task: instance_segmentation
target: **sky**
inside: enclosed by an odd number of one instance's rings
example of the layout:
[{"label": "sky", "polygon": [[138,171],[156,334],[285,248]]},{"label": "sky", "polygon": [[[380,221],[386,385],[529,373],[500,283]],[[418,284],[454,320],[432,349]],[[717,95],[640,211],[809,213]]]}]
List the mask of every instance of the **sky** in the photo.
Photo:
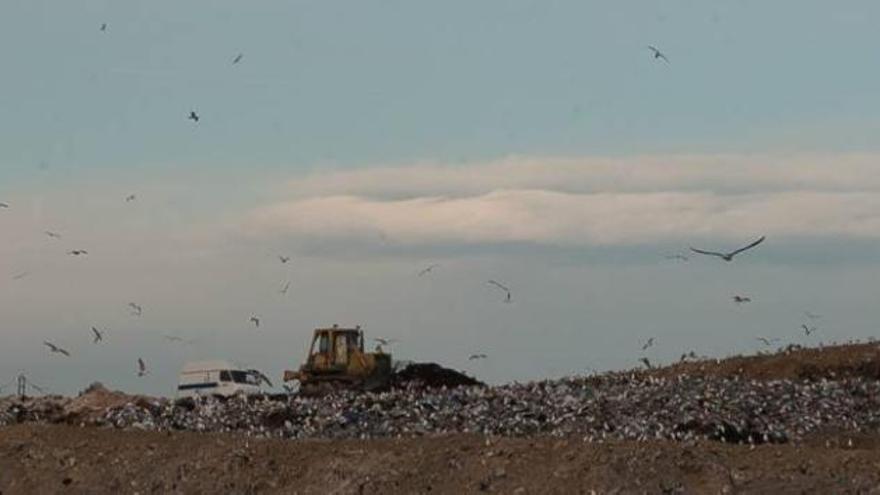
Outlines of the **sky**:
[{"label": "sky", "polygon": [[[873,337],[880,312],[873,300],[880,271],[880,65],[875,63],[880,5],[869,1],[614,2],[497,0],[432,2],[234,1],[153,2],[0,0],[0,203],[0,293],[0,387],[22,372],[51,392],[73,394],[95,380],[132,392],[172,395],[179,370],[187,360],[221,358],[262,369],[273,379],[302,362],[313,327],[361,324],[369,337],[395,338],[394,358],[445,363],[495,384],[636,366],[641,356],[662,364],[690,351],[714,357],[762,350],[758,335],[808,345]],[[766,243],[731,262],[689,254],[688,262],[666,258],[694,246],[727,251],[763,236]],[[487,280],[498,280],[513,290],[510,304]],[[43,340],[69,349],[70,358],[47,352]],[[105,330],[105,342],[92,344],[90,326]],[[150,374],[137,377],[137,357],[146,360]],[[804,322],[820,328],[808,338],[799,329]],[[669,61],[654,59],[648,45],[659,47]],[[128,311],[129,301],[145,308],[139,318]],[[732,295],[750,296],[750,304],[734,305]],[[468,361],[471,353],[487,353],[487,360]],[[258,330],[248,323],[253,314],[263,321]],[[642,353],[641,344],[653,336],[655,345]],[[810,324],[805,310],[823,316]]]}]

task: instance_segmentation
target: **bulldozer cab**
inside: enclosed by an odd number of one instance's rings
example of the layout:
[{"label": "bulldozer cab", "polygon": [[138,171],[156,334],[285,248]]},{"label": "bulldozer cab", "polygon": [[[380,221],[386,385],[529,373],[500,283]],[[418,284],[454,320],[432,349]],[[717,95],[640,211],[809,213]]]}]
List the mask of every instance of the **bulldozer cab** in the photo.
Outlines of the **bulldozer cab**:
[{"label": "bulldozer cab", "polygon": [[363,332],[359,329],[342,329],[334,327],[325,329],[315,329],[308,360],[312,368],[318,370],[343,369],[348,367],[352,355],[363,353]]}]

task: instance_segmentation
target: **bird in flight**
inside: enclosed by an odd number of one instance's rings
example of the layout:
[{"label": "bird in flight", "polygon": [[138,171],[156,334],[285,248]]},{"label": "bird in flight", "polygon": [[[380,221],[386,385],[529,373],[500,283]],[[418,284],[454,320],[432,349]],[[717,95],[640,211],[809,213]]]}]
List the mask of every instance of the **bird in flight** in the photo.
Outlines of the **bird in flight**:
[{"label": "bird in flight", "polygon": [[69,255],[76,256],[86,255],[89,253],[85,250],[72,250],[68,252]]},{"label": "bird in flight", "polygon": [[259,328],[260,326],[260,318],[255,315],[250,317],[249,321],[255,325],[255,328]]},{"label": "bird in flight", "polygon": [[148,372],[145,363],[142,358],[138,358],[138,377],[142,377],[149,373]]},{"label": "bird in flight", "polygon": [[62,235],[58,233],[53,231],[45,231],[45,233],[48,237],[56,239],[61,239]]},{"label": "bird in flight", "polygon": [[382,345],[386,345],[387,346],[397,342],[399,341],[396,339],[389,339],[377,337],[378,338],[373,338],[374,341]]},{"label": "bird in flight", "polygon": [[653,58],[656,59],[661,59],[665,61],[668,65],[669,61],[668,59],[660,50],[653,46],[648,46],[648,47],[653,53]]},{"label": "bird in flight", "polygon": [[822,318],[822,315],[812,313],[809,311],[805,311],[804,313],[810,320],[814,320]]},{"label": "bird in flight", "polygon": [[259,379],[262,382],[266,384],[271,388],[273,385],[271,381],[265,374],[260,371],[256,369],[249,369],[248,372]]},{"label": "bird in flight", "polygon": [[756,340],[758,340],[765,344],[766,346],[770,346],[774,343],[779,341],[781,339],[775,338],[756,337]]},{"label": "bird in flight", "polygon": [[653,367],[647,357],[641,357],[639,360],[640,362],[644,364],[647,369],[652,369]]},{"label": "bird in flight", "polygon": [[188,117],[189,120],[193,120],[195,122],[199,122],[200,118],[198,114],[194,111],[191,111]]},{"label": "bird in flight", "polygon": [[243,58],[243,54],[241,53],[237,54],[232,61],[232,64],[238,64]]},{"label": "bird in flight", "polygon": [[142,314],[142,307],[134,302],[131,302],[127,304],[131,311],[131,314],[135,316],[141,316]]},{"label": "bird in flight", "polygon": [[677,260],[685,262],[689,261],[689,257],[683,254],[677,253],[676,254],[668,255],[665,256],[665,259],[670,260]]},{"label": "bird in flight", "polygon": [[494,280],[489,280],[488,283],[495,286],[504,291],[505,291],[506,295],[504,302],[509,303],[511,302],[512,296],[510,289],[505,286],[502,284]]},{"label": "bird in flight", "polygon": [[17,274],[16,274],[11,278],[14,280],[20,280],[28,276],[29,274],[29,272],[25,271],[26,272],[21,272]]},{"label": "bird in flight", "polygon": [[470,355],[468,359],[470,360],[487,359],[488,356],[484,353],[476,353],[478,354],[474,354]]},{"label": "bird in flight", "polygon": [[804,331],[805,335],[808,336],[815,332],[818,328],[814,326],[812,327],[807,326],[809,325],[803,324],[802,323],[801,327]]},{"label": "bird in flight", "polygon": [[654,342],[654,337],[650,337],[641,347],[642,351],[643,351],[653,346]]},{"label": "bird in flight", "polygon": [[105,32],[107,28],[107,23],[102,23],[100,27],[100,31]]},{"label": "bird in flight", "polygon": [[433,271],[433,269],[439,267],[439,264],[432,264],[427,267],[421,270],[418,274],[418,276],[423,276]]},{"label": "bird in flight", "polygon": [[8,209],[10,207],[8,203],[2,202],[0,202],[0,208],[3,208]]},{"label": "bird in flight", "polygon": [[99,342],[103,340],[103,333],[98,330],[95,326],[92,326],[91,329],[94,335],[93,342],[93,343],[97,344]]},{"label": "bird in flight", "polygon": [[728,253],[709,251],[698,249],[691,247],[691,251],[701,254],[706,255],[719,257],[728,262],[732,261],[733,257],[745,251],[753,248],[760,244],[766,239],[764,235],[757,240],[746,246],[740,248]]},{"label": "bird in flight", "polygon": [[126,195],[125,201],[128,202],[134,201],[136,199],[136,195],[135,194],[131,194],[127,196]]},{"label": "bird in flight", "polygon": [[748,303],[752,301],[750,297],[737,295],[734,295],[732,298],[735,303],[737,304],[741,304]]},{"label": "bird in flight", "polygon": [[287,294],[290,284],[289,280],[288,282],[286,282],[279,292],[280,294],[285,295]]},{"label": "bird in flight", "polygon": [[49,348],[51,352],[56,353],[62,354],[69,357],[70,356],[69,352],[64,349],[57,346],[47,341],[44,341],[44,345],[45,345]]},{"label": "bird in flight", "polygon": [[285,264],[289,262],[291,258],[288,256],[279,255],[278,257],[282,264]]}]

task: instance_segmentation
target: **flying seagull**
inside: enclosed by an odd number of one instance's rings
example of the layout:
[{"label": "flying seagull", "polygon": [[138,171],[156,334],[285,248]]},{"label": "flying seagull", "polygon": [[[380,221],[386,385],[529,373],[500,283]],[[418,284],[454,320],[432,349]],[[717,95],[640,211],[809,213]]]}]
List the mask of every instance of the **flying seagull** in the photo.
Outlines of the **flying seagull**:
[{"label": "flying seagull", "polygon": [[373,338],[374,341],[382,345],[388,346],[399,341],[396,339],[389,339],[377,337],[378,338]]},{"label": "flying seagull", "polygon": [[285,264],[289,262],[290,258],[291,257],[287,256],[279,255],[278,257],[281,262],[281,263]]},{"label": "flying seagull", "polygon": [[142,358],[138,358],[138,377],[142,377],[146,375],[148,372],[145,363]]},{"label": "flying seagull", "polygon": [[471,360],[486,359],[488,356],[484,353],[476,353],[478,354],[474,354],[470,355],[468,359]]},{"label": "flying seagull", "polygon": [[769,346],[776,342],[780,341],[779,340],[778,338],[768,338],[770,339],[763,337],[756,337],[756,339],[760,341],[766,345],[767,346]]},{"label": "flying seagull", "polygon": [[0,202],[0,208],[4,208],[8,209],[10,207],[8,203],[2,202]]},{"label": "flying seagull", "polygon": [[287,294],[290,284],[289,280],[288,282],[284,283],[286,284],[281,288],[280,293],[280,294],[285,295]]},{"label": "flying seagull", "polygon": [[195,122],[199,122],[200,118],[198,114],[194,111],[191,111],[188,117],[189,120],[193,120]]},{"label": "flying seagull", "polygon": [[131,302],[127,304],[131,311],[131,314],[135,316],[141,316],[142,314],[142,307],[134,302]]},{"label": "flying seagull", "polygon": [[642,351],[646,350],[654,344],[654,337],[650,337],[642,346]]},{"label": "flying seagull", "polygon": [[661,59],[665,61],[668,65],[669,61],[668,59],[660,50],[653,46],[648,46],[648,47],[653,53],[654,60],[655,59]]},{"label": "flying seagull", "polygon": [[57,346],[47,341],[44,341],[44,346],[45,344],[49,348],[51,352],[55,353],[59,353],[69,357],[70,356],[69,352],[64,349]]},{"label": "flying seagull", "polygon": [[271,381],[265,374],[260,371],[256,369],[249,369],[248,372],[255,376],[262,382],[266,383],[270,388],[274,386],[273,385]]},{"label": "flying seagull", "polygon": [[237,54],[232,61],[232,64],[238,64],[243,58],[243,54],[241,53]]},{"label": "flying seagull", "polygon": [[45,233],[48,237],[56,239],[61,239],[62,236],[59,233],[51,231],[45,231]]},{"label": "flying seagull", "polygon": [[16,274],[11,278],[14,280],[20,280],[28,276],[29,274],[29,272],[25,271],[26,272],[21,272],[17,274]]},{"label": "flying seagull", "polygon": [[488,283],[497,287],[506,292],[506,297],[504,301],[504,302],[509,303],[511,302],[511,290],[502,284],[494,280],[489,280]]},{"label": "flying seagull", "polygon": [[683,254],[677,253],[678,254],[667,255],[666,254],[665,259],[670,260],[677,260],[685,262],[689,260],[689,257]]},{"label": "flying seagull", "polygon": [[802,324],[801,327],[804,331],[805,335],[807,336],[811,335],[811,333],[815,332],[818,328],[814,326],[815,327],[810,327],[805,324]]},{"label": "flying seagull", "polygon": [[255,315],[250,317],[249,321],[254,324],[256,328],[259,328],[260,326],[260,318]]},{"label": "flying seagull", "polygon": [[125,201],[128,202],[134,201],[136,199],[136,195],[135,194],[131,194],[127,196],[126,195]]},{"label": "flying seagull", "polygon": [[418,273],[418,276],[423,276],[433,271],[433,269],[439,267],[439,264],[432,264],[422,270]]},{"label": "flying seagull", "polygon": [[640,362],[644,364],[647,369],[652,369],[653,367],[647,357],[641,357],[639,360]]},{"label": "flying seagull", "polygon": [[738,304],[748,303],[752,301],[750,297],[737,295],[734,295],[732,298],[735,303]]},{"label": "flying seagull", "polygon": [[805,311],[804,313],[810,320],[814,320],[822,318],[822,315],[812,313],[809,311]]},{"label": "flying seagull", "polygon": [[98,330],[95,326],[92,326],[91,329],[94,335],[93,342],[93,343],[97,344],[99,342],[103,340],[103,333]]},{"label": "flying seagull", "polygon": [[107,23],[102,23],[100,27],[100,31],[105,32],[107,28]]},{"label": "flying seagull", "polygon": [[80,250],[76,249],[78,250],[72,250],[68,252],[69,255],[76,256],[86,255],[89,253],[85,250]]},{"label": "flying seagull", "polygon": [[733,257],[760,244],[766,239],[764,235],[757,240],[746,246],[740,248],[728,253],[724,253],[711,251],[702,250],[691,247],[690,249],[694,252],[705,255],[721,257],[724,260],[729,262],[733,260]]}]

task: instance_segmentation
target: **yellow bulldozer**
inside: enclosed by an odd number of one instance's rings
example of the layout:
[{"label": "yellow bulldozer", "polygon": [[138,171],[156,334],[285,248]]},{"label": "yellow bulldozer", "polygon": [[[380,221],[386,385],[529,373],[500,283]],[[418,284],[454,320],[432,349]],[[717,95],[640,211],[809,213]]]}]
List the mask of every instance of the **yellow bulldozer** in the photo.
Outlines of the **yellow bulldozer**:
[{"label": "yellow bulldozer", "polygon": [[312,395],[328,393],[342,389],[364,390],[368,391],[380,389],[387,385],[392,374],[392,357],[378,346],[375,352],[364,352],[364,334],[360,327],[350,328],[339,328],[336,324],[332,328],[320,328],[315,330],[306,362],[296,371],[285,370],[283,377],[285,382],[299,381],[300,393],[306,395]]}]

